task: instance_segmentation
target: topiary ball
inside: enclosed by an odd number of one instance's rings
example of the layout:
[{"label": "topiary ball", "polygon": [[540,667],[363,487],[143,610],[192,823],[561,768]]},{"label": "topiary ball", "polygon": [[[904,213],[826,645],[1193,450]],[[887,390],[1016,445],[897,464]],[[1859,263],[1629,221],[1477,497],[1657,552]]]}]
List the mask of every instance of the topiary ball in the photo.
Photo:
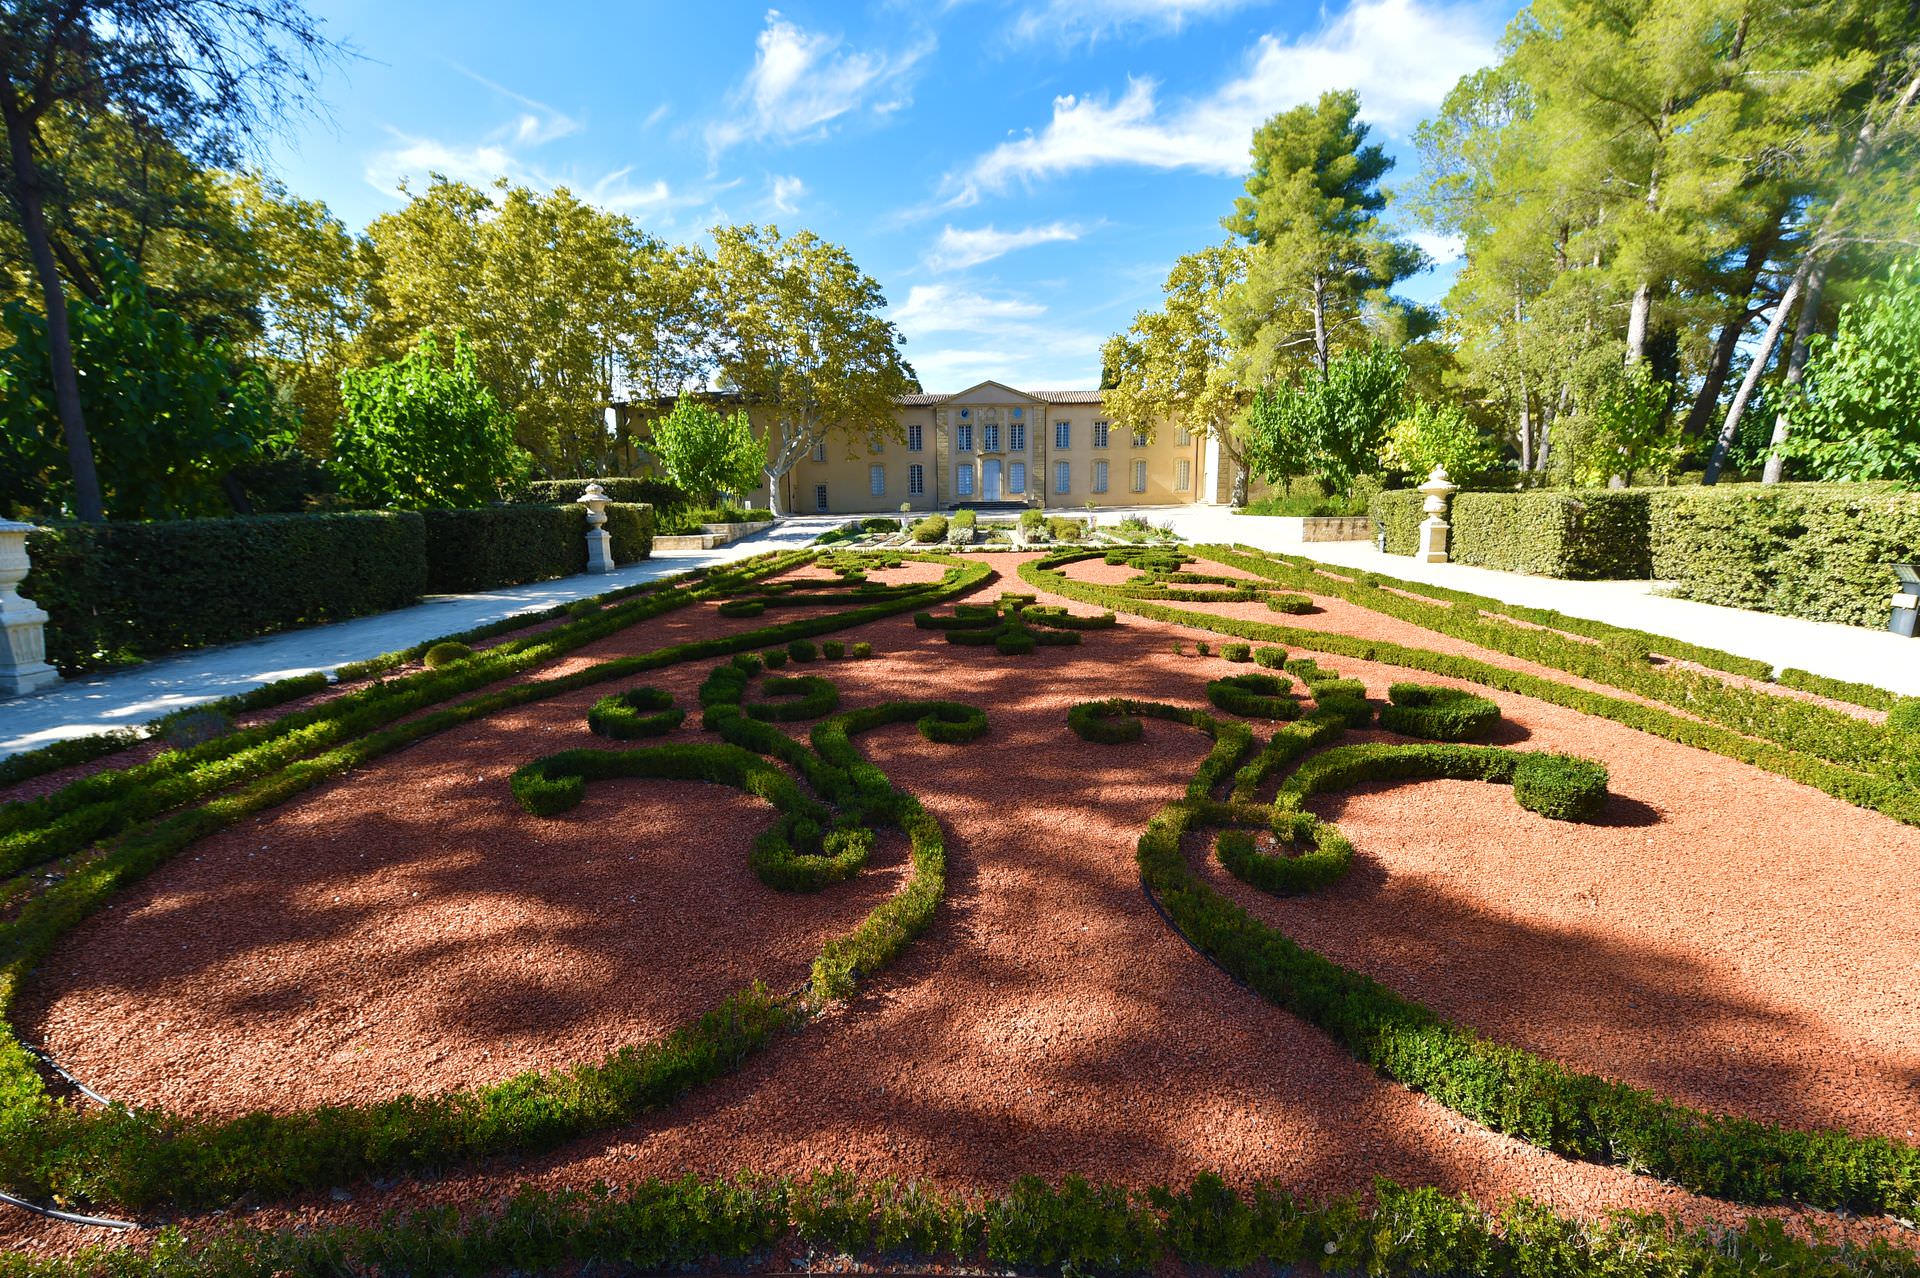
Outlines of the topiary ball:
[{"label": "topiary ball", "polygon": [[469,658],[473,655],[472,649],[465,644],[452,641],[446,641],[435,644],[428,648],[423,657],[423,664],[429,669],[438,669]]}]

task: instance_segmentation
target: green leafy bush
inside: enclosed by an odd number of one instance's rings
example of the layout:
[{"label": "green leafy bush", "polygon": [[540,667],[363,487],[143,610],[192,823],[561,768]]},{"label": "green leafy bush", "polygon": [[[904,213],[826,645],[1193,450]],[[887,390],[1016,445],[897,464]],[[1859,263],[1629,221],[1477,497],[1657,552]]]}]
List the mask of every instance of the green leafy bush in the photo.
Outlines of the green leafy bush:
[{"label": "green leafy bush", "polygon": [[1895,731],[1908,734],[1920,734],[1920,697],[1905,697],[1896,702],[1888,711],[1886,726]]},{"label": "green leafy bush", "polygon": [[1276,669],[1284,667],[1288,657],[1287,650],[1276,646],[1263,645],[1253,649],[1252,658],[1255,663],[1265,668]]},{"label": "green leafy bush", "polygon": [[872,642],[860,641],[854,643],[851,648],[851,656],[856,659],[867,659],[875,656]]},{"label": "green leafy bush", "polygon": [[1220,656],[1227,661],[1239,663],[1251,661],[1251,645],[1241,642],[1233,642],[1220,645]]},{"label": "green leafy bush", "polygon": [[420,514],[366,512],[137,523],[73,524],[36,529],[27,539],[33,567],[20,590],[50,614],[46,635],[48,659],[65,673],[78,673],[131,658],[247,639],[278,631],[410,606],[426,591],[428,579]]},{"label": "green leafy bush", "polygon": [[772,700],[757,702],[739,701],[740,709],[750,717],[762,721],[789,722],[821,717],[837,707],[839,699],[838,690],[832,682],[820,676],[770,676],[761,687],[762,695]]},{"label": "green leafy bush", "polygon": [[948,521],[945,516],[936,514],[923,519],[914,525],[911,534],[914,541],[923,544],[929,544],[941,542],[947,539],[949,531]]},{"label": "green leafy bush", "polygon": [[463,335],[456,339],[450,360],[442,362],[436,340],[430,331],[400,361],[344,371],[341,380],[341,413],[331,450],[343,495],[359,503],[407,509],[476,507],[498,499],[503,489],[525,474],[532,459],[514,441],[512,416],[503,410],[477,372],[474,356]]},{"label": "green leafy bush", "polygon": [[717,606],[717,611],[720,616],[733,618],[758,616],[765,612],[766,602],[763,598],[741,597],[724,600]]},{"label": "green leafy bush", "polygon": [[429,669],[438,669],[467,659],[473,656],[473,649],[464,643],[448,641],[437,643],[427,649],[422,658],[423,664]]},{"label": "green leafy bush", "polygon": [[783,649],[772,649],[760,654],[766,668],[770,670],[782,668],[790,658],[787,651]]},{"label": "green leafy bush", "polygon": [[822,641],[821,650],[824,657],[831,660],[841,659],[845,653],[845,645],[843,641],[835,640]]},{"label": "green leafy bush", "polygon": [[818,655],[817,647],[808,639],[796,639],[787,644],[787,654],[796,662],[809,662],[815,660]]},{"label": "green leafy bush", "polygon": [[[423,510],[429,593],[460,593],[584,573],[587,564],[586,535],[588,525],[584,506],[516,505],[460,510]],[[615,564],[632,562],[651,554],[651,511],[641,506],[608,506],[607,521]]]},{"label": "green leafy bush", "polygon": [[1395,682],[1389,688],[1390,704],[1379,709],[1381,726],[1405,735],[1450,742],[1471,740],[1488,732],[1500,721],[1499,708],[1491,700],[1454,688]]}]

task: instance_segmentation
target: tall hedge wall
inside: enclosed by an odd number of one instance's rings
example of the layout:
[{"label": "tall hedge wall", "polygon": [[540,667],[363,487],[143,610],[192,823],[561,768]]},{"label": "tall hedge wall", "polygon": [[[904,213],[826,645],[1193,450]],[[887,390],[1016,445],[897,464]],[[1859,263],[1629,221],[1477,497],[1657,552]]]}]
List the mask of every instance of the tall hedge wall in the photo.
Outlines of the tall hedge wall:
[{"label": "tall hedge wall", "polygon": [[1649,509],[1652,490],[1599,490],[1460,493],[1451,502],[1453,561],[1509,571],[1580,580],[1647,578],[1650,574]]},{"label": "tall hedge wall", "polygon": [[[279,631],[409,606],[424,594],[480,589],[579,573],[585,569],[586,510],[578,505],[492,507],[462,511],[337,513],[45,527],[28,535],[31,570],[20,591],[48,611],[47,659],[68,675],[190,648],[244,640]],[[606,510],[616,564],[649,557],[652,539],[652,511],[645,505],[615,504]]]},{"label": "tall hedge wall", "polygon": [[547,504],[567,504],[576,502],[588,483],[598,482],[611,500],[622,503],[649,504],[662,511],[692,505],[692,499],[686,492],[663,480],[649,478],[613,477],[597,479],[567,479],[527,481],[513,491],[513,501]]},{"label": "tall hedge wall", "polygon": [[415,513],[358,512],[90,525],[61,525],[37,530],[27,537],[32,570],[20,590],[51,614],[47,630],[48,660],[67,673],[186,648],[237,641],[285,629],[404,607],[416,601],[428,579],[423,518]]},{"label": "tall hedge wall", "polygon": [[1673,583],[1676,597],[1814,619],[1884,628],[1897,579],[1887,563],[1920,561],[1920,494],[1881,487],[1747,484],[1680,490],[1684,497],[1662,497],[1652,505],[1652,574]]},{"label": "tall hedge wall", "polygon": [[1418,528],[1423,519],[1423,495],[1413,490],[1392,490],[1375,493],[1369,501],[1369,513],[1376,535],[1381,532],[1386,533],[1385,548],[1387,553],[1412,556],[1418,551]]},{"label": "tall hedge wall", "polygon": [[[428,593],[457,593],[574,575],[586,569],[587,511],[582,505],[524,505],[424,512]],[[651,554],[652,514],[649,506],[619,503],[607,507],[607,525],[616,564],[633,562]]]},{"label": "tall hedge wall", "polygon": [[[1726,484],[1654,489],[1463,493],[1453,499],[1451,555],[1456,562],[1526,573],[1577,579],[1657,579],[1674,582],[1673,596],[1812,619],[1883,627],[1896,578],[1887,563],[1920,561],[1920,493],[1903,492],[1889,485]],[[1371,512],[1377,526],[1387,528],[1389,553],[1412,554],[1416,548],[1419,493],[1403,490],[1376,495]]]}]

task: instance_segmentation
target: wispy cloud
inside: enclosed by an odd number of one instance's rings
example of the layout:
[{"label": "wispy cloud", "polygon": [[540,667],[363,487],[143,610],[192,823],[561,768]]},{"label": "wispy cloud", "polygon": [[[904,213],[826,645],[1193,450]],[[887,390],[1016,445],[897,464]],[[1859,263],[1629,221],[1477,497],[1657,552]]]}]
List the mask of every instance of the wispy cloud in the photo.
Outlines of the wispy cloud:
[{"label": "wispy cloud", "polygon": [[1444,265],[1462,257],[1465,252],[1465,241],[1461,236],[1423,232],[1414,232],[1407,237],[1417,246],[1437,265]]},{"label": "wispy cloud", "polygon": [[849,49],[840,36],[808,31],[771,9],[758,40],[754,66],[729,96],[730,114],[709,126],[706,141],[713,154],[745,141],[795,142],[824,136],[836,121],[863,108],[883,116],[910,102],[906,76],[934,48],[931,37],[893,53]]},{"label": "wispy cloud", "polygon": [[457,62],[449,60],[448,65],[460,74],[524,108],[525,112],[507,129],[518,143],[536,145],[579,132],[583,126],[579,120],[541,101],[520,93]]},{"label": "wispy cloud", "polygon": [[793,175],[770,177],[769,201],[775,213],[790,214],[798,211],[798,202],[809,192],[806,184],[800,177]]},{"label": "wispy cloud", "polygon": [[1082,225],[1063,222],[1002,231],[991,225],[972,229],[957,229],[949,225],[943,228],[935,244],[925,256],[925,266],[934,271],[959,270],[997,258],[1015,250],[1046,243],[1078,240],[1083,232]]},{"label": "wispy cloud", "polygon": [[[1032,390],[1083,384],[1095,374],[1103,334],[1050,320],[1046,306],[1022,297],[990,294],[940,283],[912,286],[906,300],[888,313],[903,333],[908,357],[924,385],[931,390],[954,391],[990,377]],[[945,335],[949,344],[940,344],[939,335]]]},{"label": "wispy cloud", "polygon": [[1494,56],[1497,24],[1485,6],[1436,0],[1357,0],[1311,35],[1297,38],[1262,37],[1239,74],[1202,97],[1163,105],[1154,80],[1133,79],[1119,98],[1063,96],[1055,99],[1051,119],[1038,131],[997,146],[948,181],[949,207],[974,203],[984,191],[1107,165],[1130,165],[1233,174],[1245,169],[1252,130],[1274,113],[1314,99],[1328,89],[1355,88],[1361,95],[1363,117],[1391,132],[1404,131],[1433,109],[1462,74],[1488,63]]},{"label": "wispy cloud", "polygon": [[1010,26],[1010,34],[1015,40],[1028,41],[1050,38],[1071,44],[1136,31],[1156,34],[1180,32],[1190,21],[1220,16],[1265,0],[1045,0],[1022,7]]}]

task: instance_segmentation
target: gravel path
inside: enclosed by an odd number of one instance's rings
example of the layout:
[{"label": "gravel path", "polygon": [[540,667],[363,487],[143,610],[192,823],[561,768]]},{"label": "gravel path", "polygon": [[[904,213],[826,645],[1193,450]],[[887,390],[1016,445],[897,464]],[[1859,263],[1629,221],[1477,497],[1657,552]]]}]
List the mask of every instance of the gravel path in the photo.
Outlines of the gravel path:
[{"label": "gravel path", "polygon": [[[1724,1221],[1749,1214],[1616,1169],[1575,1163],[1490,1133],[1360,1067],[1325,1035],[1231,983],[1170,932],[1141,896],[1132,848],[1150,813],[1180,792],[1207,743],[1194,731],[1152,721],[1140,744],[1094,747],[1065,731],[1068,704],[1115,694],[1199,704],[1205,679],[1236,667],[1170,652],[1177,629],[1130,618],[1083,643],[1012,658],[951,646],[901,616],[842,636],[874,642],[879,659],[817,666],[841,683],[844,705],[938,694],[987,707],[993,732],[972,746],[935,746],[900,724],[861,739],[894,781],[920,796],[949,832],[950,896],[932,930],[859,998],[655,1119],[529,1160],[268,1209],[261,1222],[359,1216],[426,1201],[491,1201],[525,1180],[553,1186],[688,1172],[806,1172],[822,1166],[991,1189],[1029,1172],[1148,1183],[1216,1170],[1237,1181],[1273,1177],[1310,1196],[1364,1190],[1377,1175],[1467,1192],[1490,1204],[1519,1193],[1587,1218],[1621,1206]],[[764,806],[708,786],[675,801],[653,782],[617,782],[560,823],[521,818],[504,791],[507,770],[560,745],[585,744],[584,696],[541,703],[429,741],[205,844],[69,937],[43,970],[28,1022],[78,1074],[113,1095],[228,1111],[447,1086],[598,1056],[757,974],[774,982],[897,881],[899,858],[819,898],[783,897],[752,880],[739,850]],[[1495,1036],[1716,1109],[1905,1138],[1918,1119],[1920,894],[1909,872],[1920,833],[1764,772],[1525,698],[1498,693],[1510,743],[1603,758],[1619,793],[1604,825],[1571,828],[1519,810],[1504,787],[1433,781],[1316,800],[1356,842],[1355,871],[1332,891],[1282,902],[1215,880],[1291,935]],[[594,660],[725,627],[708,609],[665,617],[568,659]],[[0,1216],[0,1242],[62,1248],[80,1234]],[[1405,670],[1329,658],[1377,695]],[[691,701],[708,662],[647,678]],[[1281,620],[1367,634],[1365,612]],[[978,598],[1022,588],[1008,556]]]}]

